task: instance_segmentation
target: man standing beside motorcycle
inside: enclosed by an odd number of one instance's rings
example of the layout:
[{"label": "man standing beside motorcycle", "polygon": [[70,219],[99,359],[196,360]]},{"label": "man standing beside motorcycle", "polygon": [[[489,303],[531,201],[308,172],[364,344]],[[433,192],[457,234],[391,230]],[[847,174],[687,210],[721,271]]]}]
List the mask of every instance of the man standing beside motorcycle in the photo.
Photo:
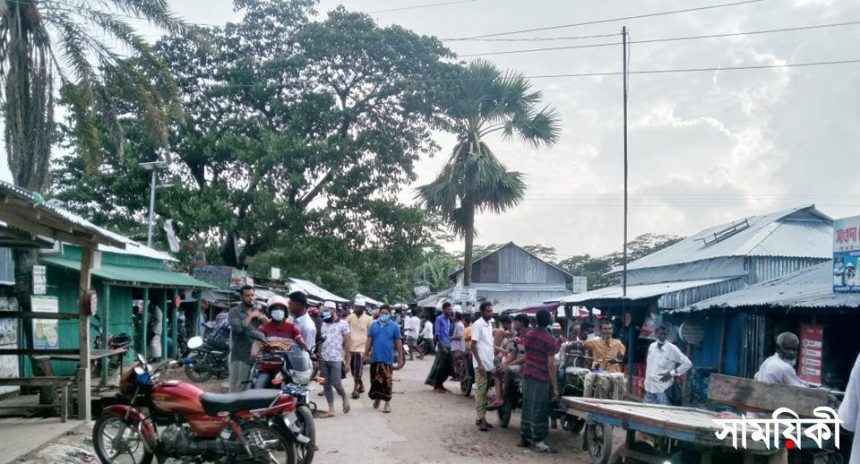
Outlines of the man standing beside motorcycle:
[{"label": "man standing beside motorcycle", "polygon": [[[289,351],[295,345],[304,350],[308,350],[308,344],[304,341],[303,336],[299,328],[287,320],[286,313],[288,306],[286,299],[280,296],[274,296],[268,302],[268,311],[270,319],[258,329],[265,337],[267,346],[262,351],[277,350]],[[258,366],[258,372],[254,382],[254,389],[260,389],[269,388],[271,380],[276,376],[282,366],[280,361],[269,362],[261,362]]]},{"label": "man standing beside motorcycle", "polygon": [[228,318],[231,329],[231,350],[229,374],[229,384],[231,394],[242,390],[243,382],[248,380],[252,366],[251,355],[253,340],[249,335],[261,325],[269,321],[268,317],[256,308],[254,286],[246,285],[240,289],[241,302],[229,310]]},{"label": "man standing beside motorcycle", "polygon": [[317,338],[317,330],[316,325],[311,317],[308,313],[308,304],[307,297],[303,292],[295,291],[288,295],[289,299],[288,307],[292,322],[300,331],[303,339],[308,346],[315,346]]}]

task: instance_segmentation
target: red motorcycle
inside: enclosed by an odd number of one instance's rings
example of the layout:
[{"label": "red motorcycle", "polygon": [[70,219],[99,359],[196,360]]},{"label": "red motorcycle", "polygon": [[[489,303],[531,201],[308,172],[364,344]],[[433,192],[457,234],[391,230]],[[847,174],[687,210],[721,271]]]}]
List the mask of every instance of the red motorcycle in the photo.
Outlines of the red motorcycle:
[{"label": "red motorcycle", "polygon": [[93,440],[96,453],[103,464],[125,462],[149,464],[155,459],[160,464],[171,458],[186,462],[232,463],[236,462],[259,463],[296,464],[296,446],[310,442],[296,426],[297,399],[279,390],[253,390],[232,394],[208,393],[191,384],[175,380],[159,381],[160,374],[167,369],[182,366],[178,361],[171,361],[154,370],[139,354],[137,363],[121,377],[121,400],[107,407],[93,425]]}]

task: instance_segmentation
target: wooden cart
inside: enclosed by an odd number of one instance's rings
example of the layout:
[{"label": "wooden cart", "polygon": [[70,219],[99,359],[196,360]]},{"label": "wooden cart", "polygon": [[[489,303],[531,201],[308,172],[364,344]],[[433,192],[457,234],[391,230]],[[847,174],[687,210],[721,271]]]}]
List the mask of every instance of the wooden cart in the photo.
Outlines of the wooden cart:
[{"label": "wooden cart", "polygon": [[[570,413],[586,418],[585,447],[594,463],[604,464],[621,462],[705,464],[724,462],[752,464],[757,456],[774,454],[777,450],[751,438],[752,431],[748,431],[745,449],[741,449],[741,437],[738,433],[738,449],[734,448],[731,434],[721,441],[716,435],[723,428],[713,421],[720,418],[718,413],[705,409],[645,404],[633,402],[588,398],[563,397],[563,403]],[[828,392],[822,390],[760,383],[749,379],[714,374],[710,376],[708,397],[710,402],[732,407],[743,412],[770,412],[787,405],[802,417],[813,417],[814,408],[821,406],[833,406]],[[625,442],[613,452],[613,430],[616,426],[627,431]],[[826,455],[824,462],[840,462],[839,457],[831,451],[835,444],[831,441],[823,445],[824,450],[814,451]],[[816,448],[815,442],[804,438],[799,445],[802,450],[812,450]],[[637,441],[637,431],[644,437],[654,438],[655,442]]]}]

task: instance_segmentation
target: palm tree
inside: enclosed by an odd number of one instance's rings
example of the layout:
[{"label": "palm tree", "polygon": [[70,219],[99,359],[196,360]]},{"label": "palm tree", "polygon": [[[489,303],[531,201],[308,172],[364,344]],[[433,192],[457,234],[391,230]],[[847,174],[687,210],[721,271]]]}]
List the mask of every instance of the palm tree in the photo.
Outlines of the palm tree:
[{"label": "palm tree", "polygon": [[491,212],[499,214],[519,203],[523,198],[526,187],[521,173],[507,170],[483,140],[487,135],[500,132],[506,140],[516,136],[533,147],[552,146],[559,137],[560,118],[555,110],[548,107],[537,109],[542,97],[540,92],[531,90],[531,85],[522,74],[510,72],[502,73],[489,61],[477,60],[465,67],[443,99],[442,111],[449,123],[450,130],[456,134],[459,140],[446,164],[437,178],[429,184],[419,187],[417,196],[426,209],[441,216],[465,242],[463,286],[469,286],[471,282],[472,255],[475,230],[474,222],[476,212]]},{"label": "palm tree", "polygon": [[[172,33],[181,31],[184,25],[171,13],[166,0],[0,0],[0,95],[4,113],[4,133],[9,164],[16,184],[28,190],[40,192],[48,185],[49,162],[54,132],[55,76],[63,87],[63,97],[75,126],[78,151],[92,173],[97,169],[101,159],[101,136],[98,124],[116,130],[116,113],[111,110],[112,99],[102,84],[109,77],[123,85],[128,94],[138,96],[147,121],[166,141],[166,125],[160,115],[165,106],[166,95],[175,95],[175,87],[167,69],[148,44],[129,23],[128,19],[141,19]],[[123,55],[129,50],[137,60],[125,60]]]},{"label": "palm tree", "polygon": [[[62,97],[75,129],[78,153],[84,160],[89,173],[96,172],[101,162],[102,138],[100,127],[107,127],[115,138],[122,138],[113,96],[104,84],[109,78],[126,95],[134,96],[146,126],[166,145],[167,135],[165,109],[175,110],[176,87],[167,68],[130,24],[129,19],[144,20],[171,33],[181,32],[185,27],[170,11],[165,0],[0,0],[0,103],[3,111],[4,133],[9,165],[16,185],[29,191],[42,192],[48,185],[51,148],[54,136],[55,77],[62,87]],[[23,311],[29,311],[32,291],[32,267],[37,261],[37,251],[30,249],[15,249],[14,266],[18,304]],[[25,333],[30,337],[30,327],[25,324]],[[129,50],[133,59],[126,59]]]}]

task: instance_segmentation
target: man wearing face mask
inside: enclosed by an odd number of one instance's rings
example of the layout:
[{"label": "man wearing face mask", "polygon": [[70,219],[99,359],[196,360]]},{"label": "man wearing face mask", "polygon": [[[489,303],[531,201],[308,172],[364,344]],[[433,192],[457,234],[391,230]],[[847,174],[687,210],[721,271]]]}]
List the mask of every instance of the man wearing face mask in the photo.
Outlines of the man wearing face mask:
[{"label": "man wearing face mask", "polygon": [[[308,348],[298,327],[288,321],[286,317],[288,302],[282,296],[275,296],[270,299],[268,303],[269,320],[258,329],[266,338],[266,347],[262,349],[265,351],[299,349],[307,350]],[[258,389],[269,388],[271,381],[277,374],[281,366],[280,361],[262,362],[258,365],[258,373],[253,386]]]},{"label": "man wearing face mask", "polygon": [[389,305],[382,305],[379,309],[379,319],[373,322],[368,330],[365,352],[365,362],[370,362],[371,386],[369,393],[370,398],[374,400],[373,407],[378,409],[381,402],[384,402],[383,413],[391,413],[390,402],[392,398],[393,376],[393,364],[396,358],[398,363],[397,369],[403,368],[405,362],[399,326],[391,320],[391,311]]},{"label": "man wearing face mask", "polygon": [[754,376],[754,380],[766,383],[804,387],[810,386],[798,377],[795,368],[799,344],[799,340],[797,336],[790,332],[782,332],[777,339],[777,352],[763,362],[758,371]]},{"label": "man wearing face mask", "polygon": [[[754,380],[765,383],[795,386],[800,387],[809,387],[811,386],[799,378],[796,372],[797,355],[800,342],[797,336],[789,331],[779,334],[776,341],[777,347],[776,353],[764,361],[755,375]],[[788,452],[786,448],[780,448],[780,450],[769,458],[769,464],[784,464],[788,462]],[[762,413],[762,417],[770,417]]]},{"label": "man wearing face mask", "polygon": [[365,313],[366,302],[362,299],[356,299],[354,305],[353,314],[350,314],[346,319],[350,332],[351,347],[350,348],[350,365],[354,381],[354,389],[351,395],[352,399],[358,399],[360,394],[364,392],[364,387],[362,379],[363,367],[363,357],[366,346],[368,329],[373,320],[370,316]]},{"label": "man wearing face mask", "polygon": [[255,307],[255,292],[253,286],[245,285],[240,289],[241,303],[229,310],[228,320],[231,328],[231,347],[229,373],[230,393],[241,391],[244,381],[248,380],[252,366],[251,355],[253,341],[249,335],[262,324],[266,323],[269,319]]},{"label": "man wearing face mask", "polygon": [[667,326],[660,324],[655,331],[657,341],[651,343],[648,350],[644,388],[645,392],[644,403],[666,405],[670,404],[666,391],[672,386],[675,377],[684,375],[692,366],[691,361],[673,344],[667,340],[669,331]]}]

